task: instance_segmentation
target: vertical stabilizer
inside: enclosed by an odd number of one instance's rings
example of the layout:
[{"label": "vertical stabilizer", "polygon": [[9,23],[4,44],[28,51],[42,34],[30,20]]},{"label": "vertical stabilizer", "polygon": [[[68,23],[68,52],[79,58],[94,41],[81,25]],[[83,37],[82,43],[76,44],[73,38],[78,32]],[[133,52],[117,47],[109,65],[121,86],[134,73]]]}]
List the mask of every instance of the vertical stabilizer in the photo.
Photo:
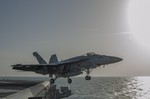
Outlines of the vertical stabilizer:
[{"label": "vertical stabilizer", "polygon": [[47,63],[37,52],[33,52],[33,56],[35,56],[40,65],[41,64],[47,64]]},{"label": "vertical stabilizer", "polygon": [[56,54],[52,54],[54,55],[51,55],[51,57],[49,61],[49,65],[51,63],[57,63],[58,61]]}]

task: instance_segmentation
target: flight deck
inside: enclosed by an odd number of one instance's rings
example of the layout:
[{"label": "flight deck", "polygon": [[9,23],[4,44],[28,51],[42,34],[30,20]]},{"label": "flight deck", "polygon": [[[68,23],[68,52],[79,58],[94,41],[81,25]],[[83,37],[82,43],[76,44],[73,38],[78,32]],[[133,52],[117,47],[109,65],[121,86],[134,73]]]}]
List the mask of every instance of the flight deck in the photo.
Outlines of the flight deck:
[{"label": "flight deck", "polygon": [[68,87],[61,87],[58,89],[57,90],[56,85],[50,85],[49,81],[45,81],[41,82],[41,81],[36,82],[26,81],[13,81],[9,80],[9,81],[2,80],[1,82],[0,80],[0,99],[18,99],[19,96],[22,99],[60,99],[66,97],[67,97],[73,94],[71,90],[70,91]]}]

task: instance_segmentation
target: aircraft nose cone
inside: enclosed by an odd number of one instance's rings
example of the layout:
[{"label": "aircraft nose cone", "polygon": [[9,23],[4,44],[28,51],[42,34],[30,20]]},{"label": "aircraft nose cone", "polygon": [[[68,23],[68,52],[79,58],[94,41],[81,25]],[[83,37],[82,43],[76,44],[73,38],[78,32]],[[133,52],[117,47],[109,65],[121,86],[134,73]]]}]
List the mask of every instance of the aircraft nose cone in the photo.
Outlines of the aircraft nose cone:
[{"label": "aircraft nose cone", "polygon": [[114,63],[122,61],[124,59],[117,57],[112,57],[114,56],[110,57],[112,56],[109,57],[110,63]]},{"label": "aircraft nose cone", "polygon": [[116,59],[118,62],[124,60],[121,58],[117,57],[117,59]]},{"label": "aircraft nose cone", "polygon": [[115,62],[119,62],[123,60],[122,58],[117,57],[113,57],[112,61],[113,60]]}]

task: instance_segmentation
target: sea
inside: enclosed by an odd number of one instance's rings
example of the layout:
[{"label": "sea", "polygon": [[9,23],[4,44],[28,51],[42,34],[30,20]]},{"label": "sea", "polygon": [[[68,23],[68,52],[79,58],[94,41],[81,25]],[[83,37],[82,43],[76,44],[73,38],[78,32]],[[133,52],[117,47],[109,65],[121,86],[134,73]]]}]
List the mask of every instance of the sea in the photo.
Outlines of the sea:
[{"label": "sea", "polygon": [[87,81],[83,78],[75,78],[73,79],[73,83],[70,85],[67,84],[67,81],[60,81],[62,80],[55,82],[60,86],[62,86],[66,84],[66,86],[70,86],[70,89],[72,89],[74,93],[73,95],[65,99],[150,99],[150,77],[94,77],[89,81]]},{"label": "sea", "polygon": [[[63,78],[57,79],[55,83],[55,86],[56,84],[57,88],[62,87],[69,87],[69,89],[71,89],[73,93],[72,95],[63,99],[150,99],[150,77],[148,76],[144,76],[142,77],[91,77],[93,78],[89,81],[87,81],[83,78],[85,77],[73,77],[72,80],[73,82],[70,84],[67,83],[67,79]],[[13,77],[11,78],[3,78],[3,79],[28,80],[33,80],[34,78],[34,82],[36,80],[49,80],[49,78],[47,77]]]}]

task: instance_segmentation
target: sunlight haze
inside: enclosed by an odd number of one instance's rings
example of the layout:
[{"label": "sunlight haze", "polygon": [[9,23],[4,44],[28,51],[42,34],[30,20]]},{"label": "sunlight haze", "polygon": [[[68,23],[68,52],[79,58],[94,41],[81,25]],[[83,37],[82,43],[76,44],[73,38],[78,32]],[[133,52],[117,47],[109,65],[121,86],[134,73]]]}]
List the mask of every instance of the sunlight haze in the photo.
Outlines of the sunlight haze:
[{"label": "sunlight haze", "polygon": [[59,60],[61,60],[84,54],[88,52],[94,52],[100,54],[120,57],[123,58],[123,61],[116,64],[105,65],[105,68],[101,67],[94,70],[91,74],[93,76],[144,76],[150,75],[149,68],[150,70],[150,53],[148,48],[141,45],[135,37],[130,28],[128,15],[129,1],[131,0],[41,0],[22,0],[0,0],[0,47],[0,76],[41,76],[34,73],[15,71],[11,69],[11,65],[20,63],[23,64],[29,64],[38,63],[32,55],[33,51],[37,51],[47,62],[52,54],[56,53]]}]

